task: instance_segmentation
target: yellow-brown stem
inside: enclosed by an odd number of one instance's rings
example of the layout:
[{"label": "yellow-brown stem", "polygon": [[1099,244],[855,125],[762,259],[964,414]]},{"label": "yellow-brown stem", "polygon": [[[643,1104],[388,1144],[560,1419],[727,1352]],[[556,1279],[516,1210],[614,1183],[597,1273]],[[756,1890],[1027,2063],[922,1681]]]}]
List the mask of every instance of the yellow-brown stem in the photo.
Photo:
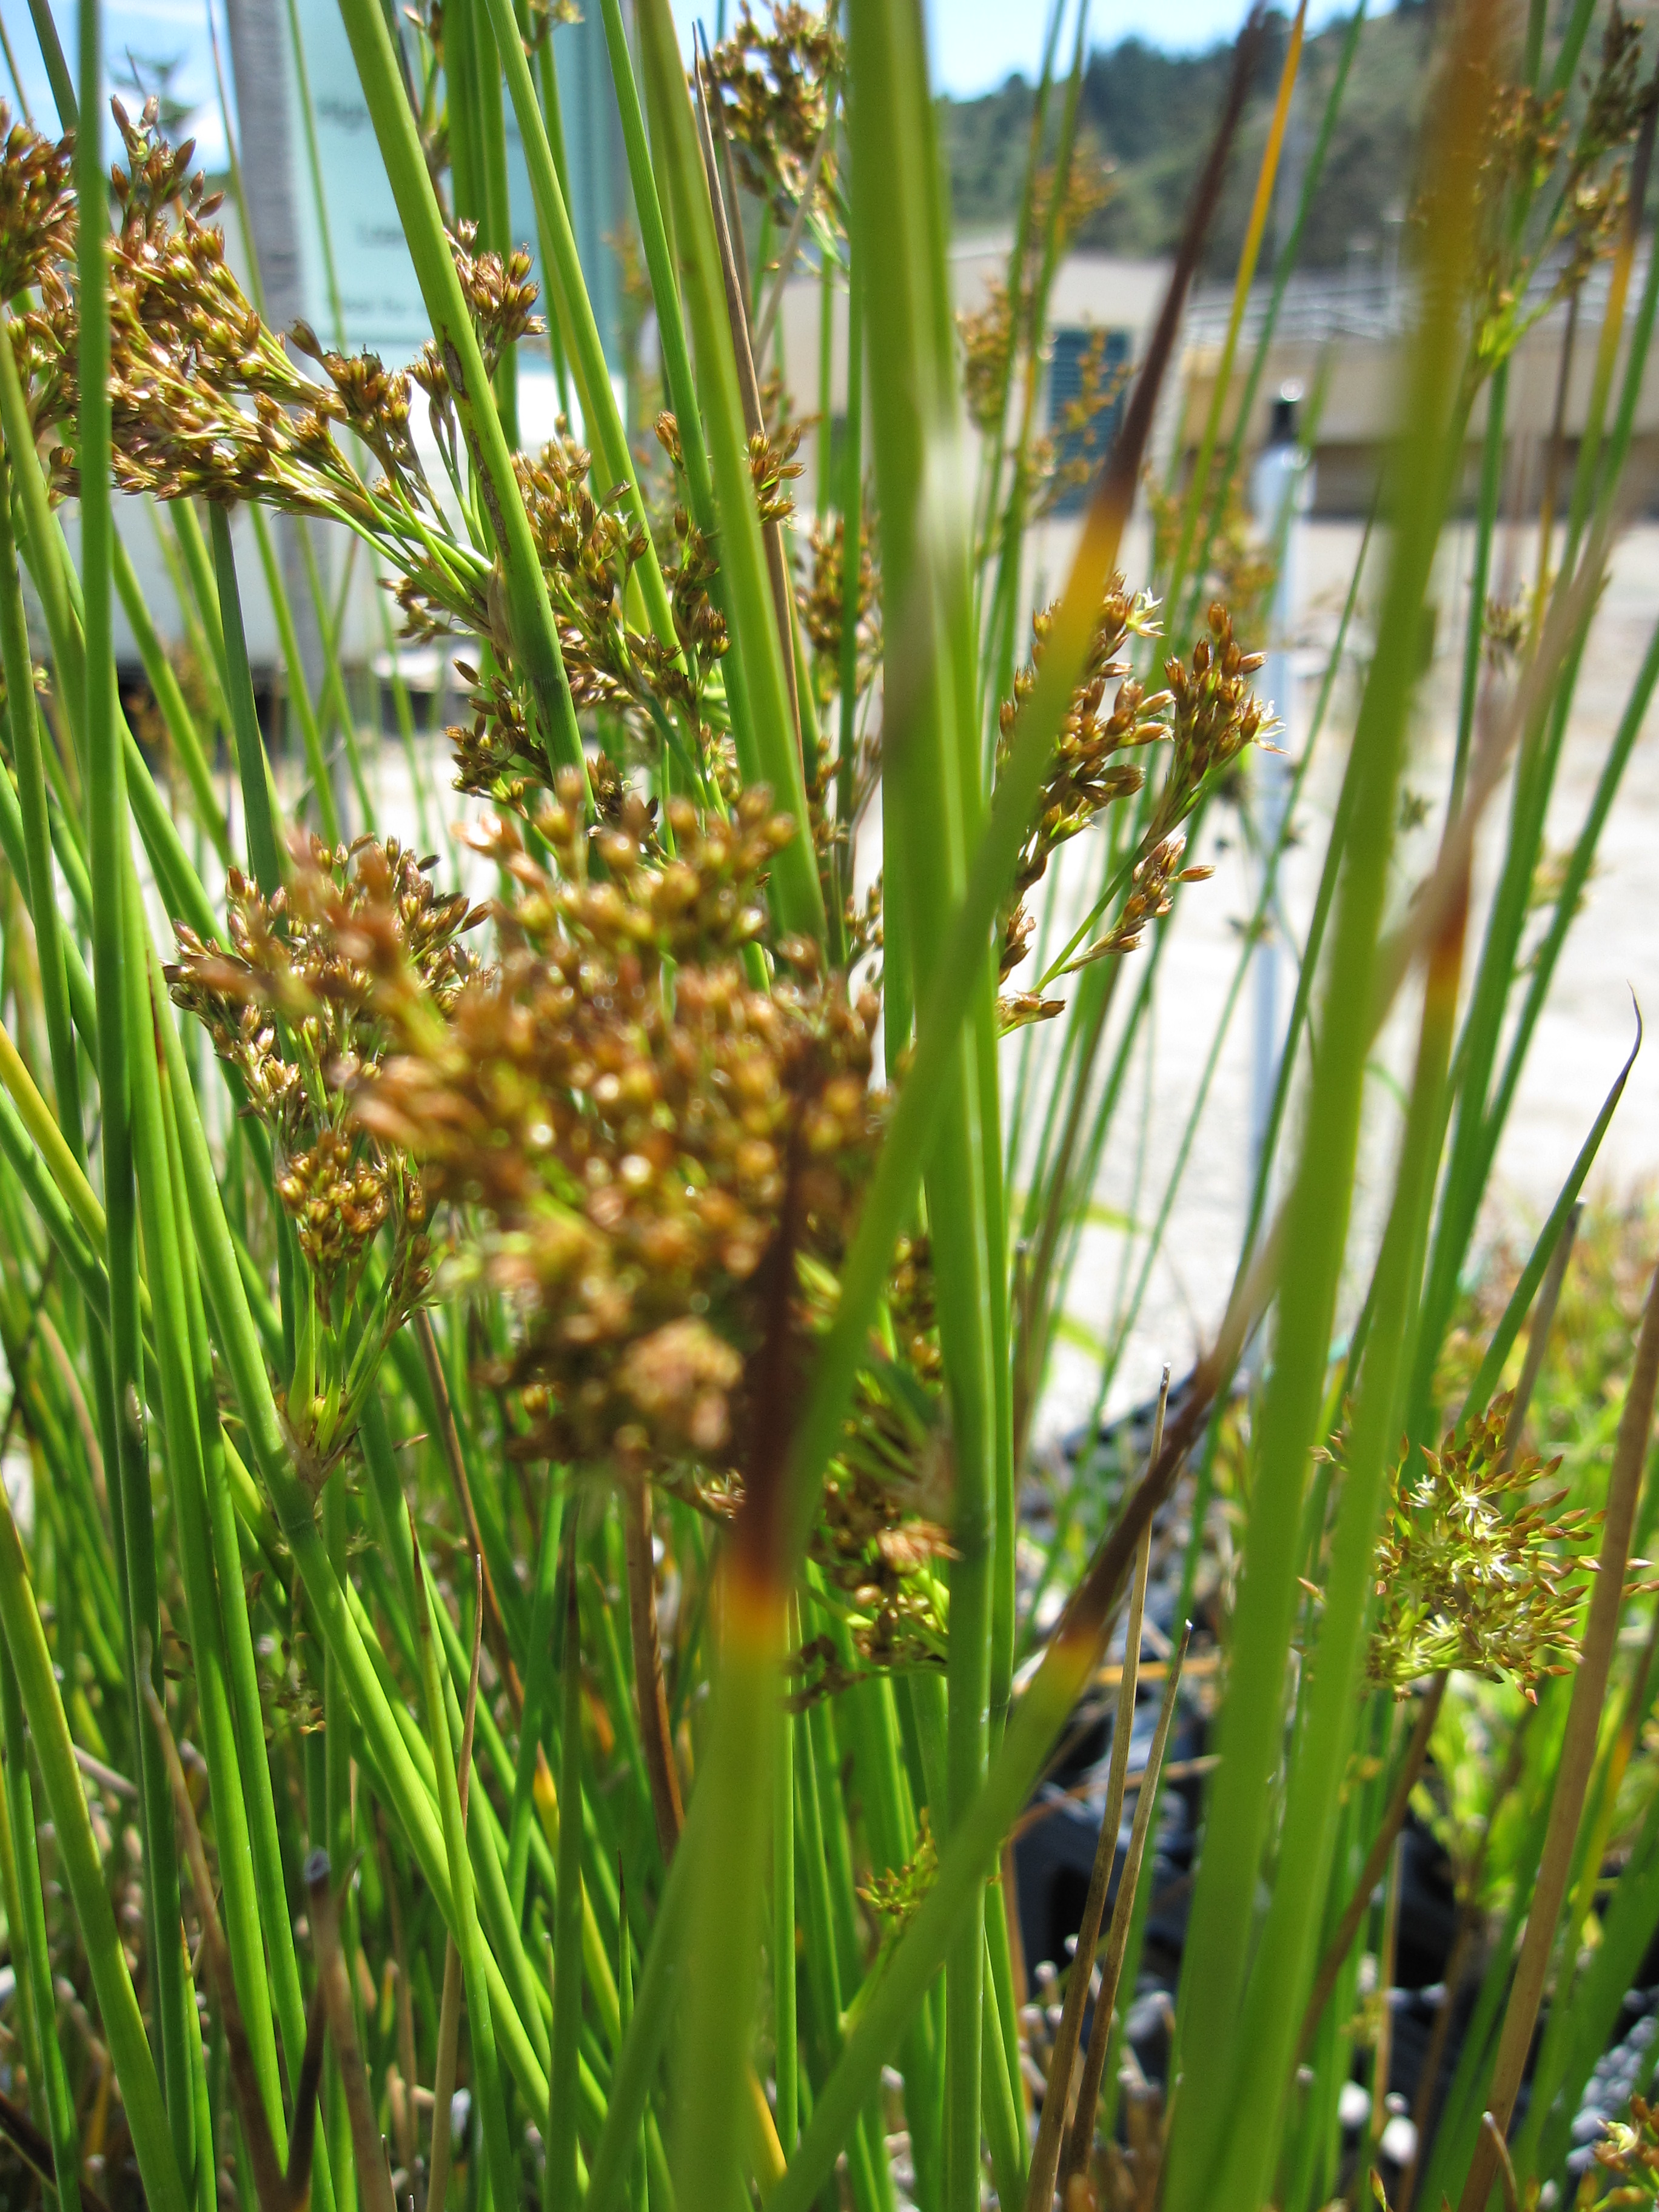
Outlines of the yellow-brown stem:
[{"label": "yellow-brown stem", "polygon": [[684,1826],[684,1808],[673,1750],[656,1607],[650,1486],[642,1478],[635,1488],[623,1490],[623,1502],[629,1606],[639,1723],[659,1846],[665,1867],[671,1862]]},{"label": "yellow-brown stem", "polygon": [[512,1705],[515,1720],[523,1721],[524,1698],[522,1682],[512,1656],[470,1489],[447,1382],[429,1316],[423,1310],[415,1316],[415,1331],[434,1399],[441,1449],[478,1568],[482,1594],[483,1617],[492,1654]]},{"label": "yellow-brown stem", "polygon": [[1395,1788],[1339,1927],[1321,1961],[1304,2015],[1297,2052],[1297,2064],[1304,2060],[1324,2010],[1408,1811],[1410,1795],[1422,1770],[1449,1676],[1443,1668],[1433,1676],[1421,1704]]}]

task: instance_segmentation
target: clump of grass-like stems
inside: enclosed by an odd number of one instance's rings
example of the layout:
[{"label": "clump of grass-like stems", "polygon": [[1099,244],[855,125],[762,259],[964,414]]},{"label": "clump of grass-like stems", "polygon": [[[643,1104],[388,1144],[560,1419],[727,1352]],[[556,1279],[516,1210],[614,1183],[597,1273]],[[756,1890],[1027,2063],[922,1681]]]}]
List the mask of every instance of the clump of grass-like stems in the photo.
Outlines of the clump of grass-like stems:
[{"label": "clump of grass-like stems", "polygon": [[[1534,1388],[1571,1306],[1579,1194],[1629,1073],[1496,1316],[1464,1297],[1492,1159],[1657,673],[1658,633],[1599,771],[1583,830],[1531,921],[1562,744],[1615,536],[1659,278],[1640,252],[1656,85],[1639,25],[1457,0],[1411,175],[1413,306],[1397,430],[1294,793],[1320,735],[1357,605],[1370,624],[1352,737],[1231,1291],[1208,1348],[1161,1401],[1149,1453],[1115,1488],[1088,1455],[1031,1576],[1021,1510],[1040,1469],[1034,1437],[1096,1200],[1121,1205],[1137,1153],[1125,1083],[1168,997],[1168,917],[1200,888],[1210,811],[1276,740],[1257,689],[1277,547],[1242,521],[1245,421],[1222,436],[1301,54],[1299,13],[1257,173],[1233,176],[1235,137],[1263,69],[1260,11],[1243,27],[1166,296],[1051,605],[1026,600],[1030,533],[1079,473],[1040,401],[1050,298],[1067,239],[1097,196],[1078,127],[1085,24],[1054,7],[1006,276],[957,324],[920,7],[747,12],[688,72],[665,0],[600,0],[632,189],[633,232],[660,342],[624,416],[568,215],[551,17],[453,0],[441,12],[341,0],[359,77],[432,325],[408,365],[271,327],[233,271],[223,214],[152,105],[115,105],[112,167],[97,0],[81,0],[72,81],[41,0],[56,132],[9,125],[0,153],[0,1900],[14,1978],[0,2134],[20,2189],[70,2205],[435,2206],[700,2211],[1527,2202],[1567,2175],[1572,2114],[1658,1925],[1650,1491],[1659,1291],[1636,1303],[1582,1395],[1608,1412],[1564,1464]],[[1609,265],[1588,421],[1535,605],[1489,623],[1517,344]],[[1051,2010],[1027,2004],[1010,1838],[1124,1620],[1105,1817],[1083,1929]],[[1368,1949],[1387,1990],[1396,1930],[1389,1871],[1411,1808],[1431,1801],[1459,1828],[1464,1891],[1415,2150],[1387,2165],[1387,2043],[1359,1996]],[[322,553],[349,537],[404,637],[459,653],[467,690],[440,789],[411,744],[397,813],[340,664]],[[1483,469],[1450,783],[1431,863],[1411,880],[1393,838],[1436,554],[1481,406]],[[1214,407],[1188,469],[1152,486],[1152,573],[1128,576],[1126,534],[1224,191],[1254,195]],[[1161,2081],[1149,2081],[1124,2024],[1142,1966],[1173,1730],[1202,1718],[1202,1832]],[[846,436],[798,460],[808,423],[768,376],[781,297],[793,268],[846,295]],[[232,515],[249,510],[283,647],[303,775],[271,759],[246,643]],[[1390,1010],[1414,1039],[1375,1233],[1352,1221],[1367,1069]],[[113,498],[151,507],[179,591],[184,660],[172,659],[113,530]],[[1357,14],[1273,271],[1267,323],[1243,366],[1253,396],[1361,33]],[[1654,2117],[1638,2093],[1582,2186],[1610,2203],[1654,2197]],[[516,364],[544,333],[569,413],[538,452],[517,438]],[[273,531],[297,532],[324,640],[313,696]],[[154,694],[131,729],[113,679],[113,595],[133,623]],[[1272,913],[1288,809],[1260,875],[1224,1028]],[[505,230],[510,102],[535,198],[536,240]],[[1451,1764],[1462,1731],[1485,1731],[1473,1804]],[[1357,2145],[1337,2123],[1357,2067],[1372,2090]],[[1138,1690],[1158,1688],[1152,1744],[1129,1770]],[[1063,434],[1114,396],[1099,356]],[[1471,935],[1477,850],[1498,889]],[[1103,1347],[1102,1405],[1139,1293]]]}]

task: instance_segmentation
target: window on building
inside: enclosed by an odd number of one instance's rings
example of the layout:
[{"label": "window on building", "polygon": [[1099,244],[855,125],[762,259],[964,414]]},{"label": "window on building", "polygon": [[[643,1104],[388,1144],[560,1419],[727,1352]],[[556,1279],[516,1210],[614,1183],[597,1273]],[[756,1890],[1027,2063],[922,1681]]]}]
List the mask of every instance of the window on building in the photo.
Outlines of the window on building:
[{"label": "window on building", "polygon": [[1127,369],[1131,357],[1131,334],[1126,331],[1066,325],[1053,333],[1048,377],[1048,428],[1054,441],[1056,465],[1067,482],[1052,511],[1060,514],[1079,513],[1087,502],[1089,481],[1109,448],[1123,410]]}]

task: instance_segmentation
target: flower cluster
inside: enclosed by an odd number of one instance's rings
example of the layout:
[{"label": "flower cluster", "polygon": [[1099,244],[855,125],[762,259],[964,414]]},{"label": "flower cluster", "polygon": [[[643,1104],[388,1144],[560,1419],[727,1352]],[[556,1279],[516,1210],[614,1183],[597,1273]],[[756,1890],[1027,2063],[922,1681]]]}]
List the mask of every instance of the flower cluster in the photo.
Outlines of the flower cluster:
[{"label": "flower cluster", "polygon": [[[804,192],[830,114],[830,81],[844,68],[842,43],[826,19],[789,0],[774,0],[771,30],[762,30],[745,0],[736,28],[711,52],[709,64],[743,181],[761,198],[770,200],[786,224]],[[827,198],[833,186],[836,167],[833,145],[826,145],[818,165],[817,191]]]},{"label": "flower cluster", "polygon": [[1208,608],[1207,635],[1199,636],[1188,664],[1173,656],[1164,665],[1169,698],[1165,708],[1171,742],[1171,761],[1142,850],[1165,840],[1186,817],[1210,781],[1253,745],[1269,749],[1274,725],[1272,705],[1255,697],[1249,681],[1263,665],[1265,655],[1245,652],[1235,637],[1232,617],[1225,605],[1218,600]]},{"label": "flower cluster", "polygon": [[[1232,613],[1236,623],[1253,623],[1261,620],[1279,570],[1274,548],[1263,538],[1237,471],[1216,471],[1217,477],[1197,505],[1188,550],[1191,557],[1203,562],[1201,574],[1192,581],[1210,600],[1220,600]],[[1177,564],[1191,507],[1191,491],[1186,487],[1168,487],[1149,469],[1143,471],[1142,488],[1152,526],[1153,572],[1167,575]]]},{"label": "flower cluster", "polygon": [[8,303],[25,290],[40,288],[63,306],[67,295],[58,265],[73,252],[76,201],[71,174],[73,138],[51,141],[22,123],[12,124],[7,106],[0,102],[0,136],[5,142],[0,158],[0,303]]},{"label": "flower cluster", "polygon": [[[797,591],[802,625],[812,649],[822,694],[826,696],[839,690],[846,592],[845,518],[837,512],[830,526],[815,520],[811,535],[812,565],[810,582]],[[882,652],[878,593],[867,516],[860,532],[855,611],[856,633],[855,690],[860,696],[872,681]]]},{"label": "flower cluster", "polygon": [[1659,2204],[1659,2110],[1638,2094],[1632,2097],[1630,2122],[1607,2122],[1605,2139],[1595,2145],[1594,2158],[1614,2185],[1597,2202],[1604,2207]]},{"label": "flower cluster", "polygon": [[[534,258],[528,246],[515,247],[505,258],[496,251],[476,252],[477,223],[463,220],[451,232],[452,255],[487,371],[492,378],[508,346],[525,337],[544,335],[546,323],[532,312],[539,292],[531,275]],[[417,356],[410,374],[427,395],[436,429],[453,441],[453,391],[448,364],[435,342],[428,339]]]},{"label": "flower cluster", "polygon": [[[999,970],[1005,978],[1024,957],[1034,921],[1024,902],[1060,846],[1091,825],[1106,806],[1141,790],[1145,776],[1139,766],[1117,756],[1170,734],[1160,718],[1172,703],[1168,692],[1148,697],[1131,674],[1125,650],[1131,638],[1157,635],[1155,605],[1146,595],[1130,596],[1120,574],[1109,581],[1079,684],[1071,697],[1030,827],[1022,845],[1004,917]],[[1006,760],[1019,713],[1035,687],[1056,610],[1052,605],[1033,617],[1033,659],[1016,675],[1013,696],[1000,709],[997,769]],[[1109,708],[1106,693],[1115,686]]]},{"label": "flower cluster", "polygon": [[1128,363],[1109,360],[1106,331],[1097,329],[1090,337],[1078,362],[1078,389],[1064,404],[1048,433],[1032,441],[1032,469],[1038,488],[1034,511],[1042,516],[1052,514],[1063,500],[1086,489],[1105,460],[1111,413],[1125,388],[1131,373]]},{"label": "flower cluster", "polygon": [[820,981],[804,945],[780,945],[794,974],[763,988],[744,962],[765,932],[764,872],[793,829],[762,789],[745,793],[729,823],[673,802],[663,838],[637,795],[592,841],[604,877],[591,872],[579,789],[568,770],[535,827],[559,864],[556,874],[531,856],[510,821],[486,823],[475,840],[514,884],[514,898],[496,910],[501,957],[439,1008],[416,992],[399,1012],[400,1049],[356,1086],[359,1123],[424,1160],[433,1195],[478,1206],[492,1221],[477,1258],[489,1279],[521,1300],[526,1327],[510,1376],[538,1417],[533,1448],[568,1458],[658,1464],[682,1455],[742,1463],[743,1375],[768,1320],[763,1262],[782,1236],[799,1255],[834,1260],[882,1124],[884,1104],[868,1085],[874,1004],[850,1005],[839,984]]},{"label": "flower cluster", "polygon": [[1000,426],[1006,398],[1013,342],[1013,301],[1005,280],[995,278],[989,284],[981,307],[957,311],[957,329],[963,349],[963,397],[969,417],[984,434],[994,434]]},{"label": "flower cluster", "polygon": [[921,1810],[915,1850],[908,1863],[889,1872],[872,1872],[867,1883],[859,1887],[856,1893],[883,1927],[884,1942],[890,1942],[902,1934],[938,1876],[938,1850],[931,1829],[927,1808]]},{"label": "flower cluster", "polygon": [[1209,863],[1182,867],[1187,839],[1177,831],[1157,843],[1134,864],[1127,896],[1107,932],[1076,957],[1064,972],[1071,972],[1098,958],[1117,957],[1139,950],[1146,927],[1168,915],[1172,906],[1172,887],[1176,884],[1206,880],[1214,872]]},{"label": "flower cluster", "polygon": [[[777,1418],[757,1379],[781,1316],[799,1346],[828,1325],[849,1226],[886,1123],[886,1097],[870,1085],[876,1001],[822,974],[813,947],[770,935],[764,877],[793,828],[762,787],[741,792],[729,820],[672,800],[663,818],[624,786],[597,829],[587,826],[577,778],[566,770],[532,823],[539,859],[510,817],[489,817],[471,835],[510,887],[494,909],[499,959],[434,987],[390,941],[376,969],[374,1006],[392,1040],[350,1082],[349,1119],[385,1153],[420,1162],[429,1202],[447,1202],[470,1222],[449,1279],[486,1281],[517,1309],[514,1344],[485,1371],[491,1386],[514,1392],[526,1419],[513,1448],[525,1455],[649,1474],[720,1518],[735,1511],[763,1421]],[[872,1357],[830,1479],[813,1549],[862,1656],[878,1664],[938,1658],[944,1648],[943,1613],[929,1564],[946,1549],[937,1516],[937,1385],[915,1351],[933,1342],[923,1251],[895,1283],[894,1357]]]},{"label": "flower cluster", "polygon": [[379,1066],[391,1035],[381,1009],[387,972],[416,982],[422,1005],[439,1011],[452,1003],[471,969],[459,935],[477,918],[460,896],[440,896],[422,864],[395,841],[360,840],[349,848],[297,842],[293,882],[268,900],[234,868],[228,882],[228,949],[209,944],[179,924],[178,962],[166,971],[174,1001],[203,1022],[218,1054],[236,1070],[251,1109],[272,1136],[276,1185],[310,1273],[318,1312],[326,1319],[356,1285],[380,1228],[392,1225],[388,1323],[394,1327],[423,1295],[429,1280],[425,1200],[418,1174],[400,1149],[382,1144],[351,1120],[349,1087]]},{"label": "flower cluster", "polygon": [[[970,419],[988,435],[999,429],[1008,398],[1017,320],[1022,352],[1032,343],[1036,298],[1049,238],[1056,172],[1047,163],[1035,174],[1027,248],[1014,291],[1005,276],[990,279],[980,307],[957,311],[957,325],[963,351],[963,398]],[[1064,197],[1053,218],[1053,236],[1061,252],[1111,198],[1109,170],[1085,129],[1067,165]],[[1098,410],[1115,396],[1112,379],[1105,369],[1103,334],[1084,355],[1083,389],[1059,427],[1062,434],[1088,428]],[[1047,506],[1066,487],[1054,484],[1054,441],[1041,436],[1031,442],[1026,465]]]},{"label": "flower cluster", "polygon": [[[1613,250],[1626,211],[1630,179],[1623,156],[1641,132],[1654,97],[1653,85],[1641,77],[1642,21],[1625,15],[1615,2],[1607,14],[1597,70],[1584,79],[1584,99],[1576,130],[1568,119],[1565,91],[1545,94],[1505,80],[1495,80],[1490,90],[1483,156],[1481,199],[1485,224],[1475,276],[1474,370],[1489,374],[1551,308],[1578,291],[1595,265]],[[1551,213],[1545,223],[1527,225],[1523,217],[1547,189]],[[1432,221],[1431,210],[1418,210],[1419,222]]]},{"label": "flower cluster", "polygon": [[[1504,1456],[1510,1399],[1505,1394],[1471,1425],[1462,1443],[1449,1432],[1437,1451],[1423,1447],[1421,1471],[1413,1478],[1405,1460],[1396,1472],[1376,1554],[1375,1583],[1379,1608],[1367,1656],[1367,1680],[1399,1695],[1427,1674],[1451,1667],[1516,1683],[1531,1699],[1540,1676],[1562,1674],[1577,1644],[1597,1513],[1562,1510],[1565,1492],[1534,1494],[1560,1465],[1525,1455],[1506,1466]],[[1340,1464],[1344,1442],[1337,1438],[1331,1455]]]}]

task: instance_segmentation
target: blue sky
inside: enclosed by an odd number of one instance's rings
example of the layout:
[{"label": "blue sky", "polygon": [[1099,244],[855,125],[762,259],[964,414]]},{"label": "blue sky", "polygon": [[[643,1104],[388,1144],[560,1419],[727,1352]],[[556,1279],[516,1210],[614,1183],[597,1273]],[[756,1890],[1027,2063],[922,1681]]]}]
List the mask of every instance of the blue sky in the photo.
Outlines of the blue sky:
[{"label": "blue sky", "polygon": [[[927,0],[934,80],[944,90],[965,96],[993,88],[1016,70],[1030,76],[1039,64],[1047,0]],[[112,72],[126,51],[148,59],[179,58],[173,84],[180,96],[199,105],[194,122],[204,161],[212,167],[223,158],[223,131],[219,119],[205,0],[144,0],[136,5],[106,0],[106,49]],[[1143,0],[1086,0],[1090,46],[1108,46],[1133,33],[1170,49],[1191,50],[1232,35],[1243,16],[1245,0],[1166,0],[1150,21]],[[46,80],[26,8],[15,6],[5,11],[6,26],[29,101],[44,119],[52,116]],[[699,15],[713,28],[720,0],[672,0],[683,31]],[[1316,24],[1340,11],[1340,0],[1312,0],[1311,18]],[[60,3],[59,20],[69,45],[73,10]],[[1065,39],[1069,46],[1074,19],[1069,4]],[[214,0],[223,39],[222,0]],[[737,0],[726,0],[735,15]]]},{"label": "blue sky", "polygon": [[[1015,72],[1034,76],[1039,66],[1049,0],[926,0],[934,81],[943,90],[964,97],[995,88]],[[1207,46],[1237,33],[1246,12],[1247,0],[1167,0],[1154,12],[1141,0],[1084,0],[1089,9],[1087,40],[1091,47],[1110,46],[1132,33],[1169,50],[1187,51]],[[673,0],[675,15],[685,30],[698,15],[713,29],[718,0]],[[1350,9],[1353,0],[1312,0],[1309,19],[1314,27]],[[1068,51],[1075,32],[1075,0],[1067,0],[1063,40]],[[726,0],[733,14],[738,0]]]}]

